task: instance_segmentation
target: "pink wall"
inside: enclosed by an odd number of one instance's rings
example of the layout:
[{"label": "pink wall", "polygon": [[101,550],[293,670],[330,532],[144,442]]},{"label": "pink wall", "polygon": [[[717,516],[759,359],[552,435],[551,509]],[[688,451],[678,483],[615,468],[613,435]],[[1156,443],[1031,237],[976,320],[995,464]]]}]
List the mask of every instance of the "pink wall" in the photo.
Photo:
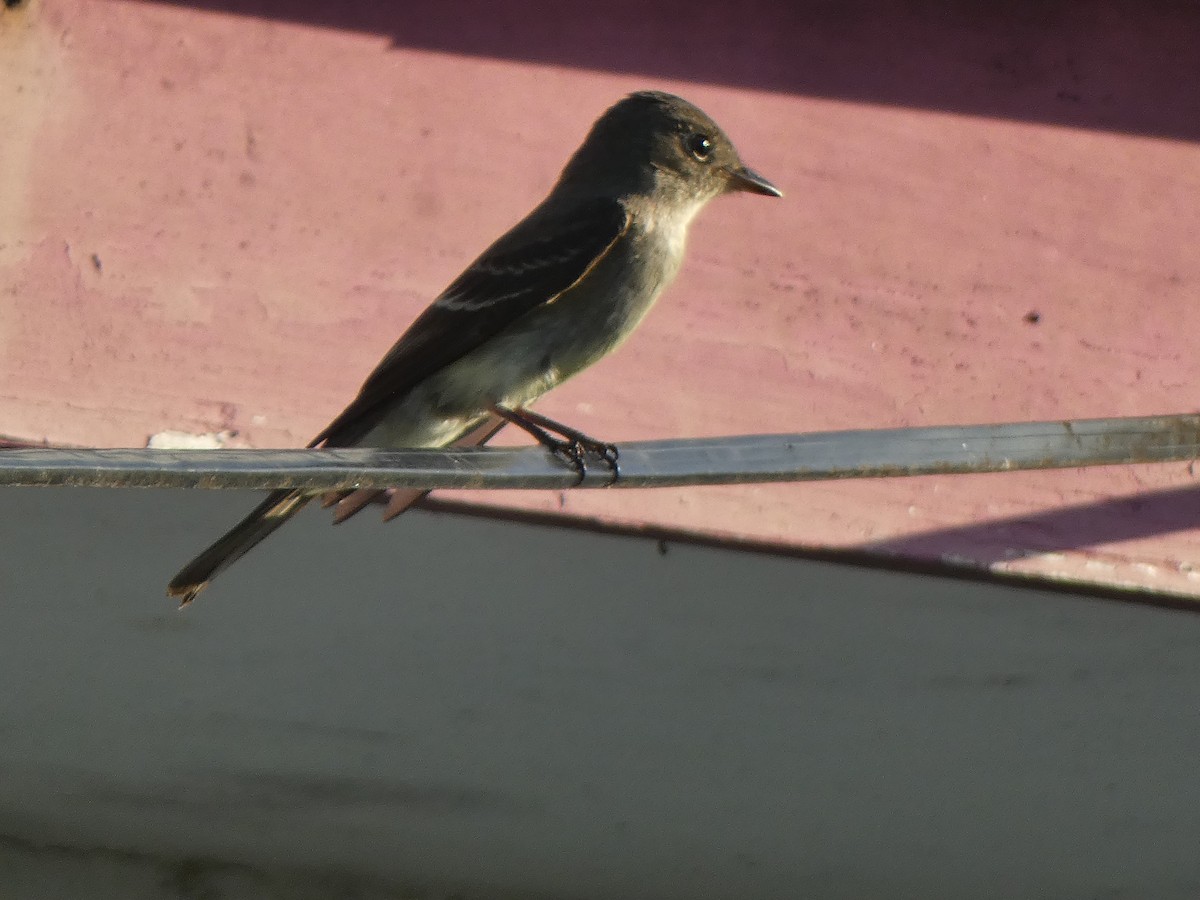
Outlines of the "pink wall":
[{"label": "pink wall", "polygon": [[[648,86],[678,90],[724,124],[749,162],[785,189],[783,202],[741,196],[715,203],[696,226],[686,271],[640,332],[621,352],[546,399],[543,411],[610,439],[1189,412],[1200,321],[1200,92],[1200,14],[1171,3],[1011,4],[1013,8],[895,4],[471,4],[447,15],[444,3],[144,3],[119,0],[34,0],[0,18],[0,433],[67,443],[138,446],[161,430],[235,431],[242,446],[299,446],[337,412],[411,317],[485,245],[539,199],[596,114],[625,91]],[[651,492],[488,495],[471,500],[804,547],[857,549],[1083,580],[1200,594],[1200,518],[1189,466],[1167,465],[1062,472]]]}]

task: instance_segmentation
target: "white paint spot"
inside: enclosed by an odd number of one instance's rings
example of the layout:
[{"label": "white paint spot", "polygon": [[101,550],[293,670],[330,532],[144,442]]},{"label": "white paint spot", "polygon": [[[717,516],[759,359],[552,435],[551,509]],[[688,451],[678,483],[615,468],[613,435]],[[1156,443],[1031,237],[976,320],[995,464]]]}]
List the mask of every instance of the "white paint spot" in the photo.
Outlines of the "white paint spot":
[{"label": "white paint spot", "polygon": [[146,445],[148,449],[219,449],[225,447],[233,436],[232,432],[227,431],[204,433],[199,434],[180,431],[163,431],[150,436]]}]

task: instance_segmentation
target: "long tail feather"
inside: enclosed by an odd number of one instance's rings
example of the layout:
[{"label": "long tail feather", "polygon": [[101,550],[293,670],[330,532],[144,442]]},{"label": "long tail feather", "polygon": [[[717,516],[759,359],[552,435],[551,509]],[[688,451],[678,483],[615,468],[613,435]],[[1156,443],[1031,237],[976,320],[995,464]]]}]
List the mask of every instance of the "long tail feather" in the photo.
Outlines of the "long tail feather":
[{"label": "long tail feather", "polygon": [[273,492],[240,522],[184,567],[170,582],[167,589],[168,596],[180,598],[180,606],[188,605],[209,583],[218,574],[270,535],[307,504],[312,497],[293,490],[278,490]]},{"label": "long tail feather", "polygon": [[[184,567],[169,583],[167,590],[169,596],[180,598],[180,606],[187,606],[221,572],[270,535],[315,497],[292,490],[279,490],[273,492],[240,522]],[[383,515],[385,521],[396,517],[427,494],[426,490],[401,488],[388,490],[364,489],[326,494],[322,499],[325,507],[334,506],[334,522],[341,522],[371,503],[384,498],[388,502]],[[492,414],[456,441],[453,446],[473,446],[485,443],[507,423],[499,417]]]}]

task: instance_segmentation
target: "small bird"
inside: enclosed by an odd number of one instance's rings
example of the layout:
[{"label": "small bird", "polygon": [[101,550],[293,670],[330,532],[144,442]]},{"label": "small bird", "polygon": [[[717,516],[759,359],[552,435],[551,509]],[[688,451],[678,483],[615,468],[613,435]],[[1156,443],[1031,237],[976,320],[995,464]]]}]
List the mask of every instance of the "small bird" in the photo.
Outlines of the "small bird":
[{"label": "small bird", "polygon": [[[641,91],[623,98],[600,116],[546,198],[532,212],[488,248],[413,322],[366,380],[354,401],[311,441],[309,447],[429,448],[482,445],[507,423],[516,424],[583,473],[585,454],[599,455],[617,476],[617,449],[528,409],[542,394],[599,360],[627,338],[680,269],[690,222],[704,205],[721,194],[742,191],[778,197],[780,190],[742,163],[732,142],[708,115],[680,97],[657,91]],[[250,514],[188,564],[169,583],[167,593],[186,606],[221,572],[287,521],[318,494],[294,489],[273,490]],[[327,498],[339,522],[379,497],[381,491],[362,490]],[[384,519],[397,516],[427,492],[391,490]]]}]

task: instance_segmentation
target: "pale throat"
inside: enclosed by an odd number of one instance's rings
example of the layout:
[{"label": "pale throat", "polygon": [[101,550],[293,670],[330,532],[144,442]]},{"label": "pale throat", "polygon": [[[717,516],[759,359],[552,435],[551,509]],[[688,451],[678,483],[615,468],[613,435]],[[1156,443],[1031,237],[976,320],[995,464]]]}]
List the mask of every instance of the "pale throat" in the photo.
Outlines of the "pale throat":
[{"label": "pale throat", "polygon": [[637,204],[640,208],[633,210],[636,221],[646,235],[663,240],[663,247],[674,263],[678,263],[682,258],[686,244],[689,226],[702,207],[707,203],[709,197],[694,197],[680,198],[676,197],[667,202],[660,201],[656,203],[644,202]]}]

